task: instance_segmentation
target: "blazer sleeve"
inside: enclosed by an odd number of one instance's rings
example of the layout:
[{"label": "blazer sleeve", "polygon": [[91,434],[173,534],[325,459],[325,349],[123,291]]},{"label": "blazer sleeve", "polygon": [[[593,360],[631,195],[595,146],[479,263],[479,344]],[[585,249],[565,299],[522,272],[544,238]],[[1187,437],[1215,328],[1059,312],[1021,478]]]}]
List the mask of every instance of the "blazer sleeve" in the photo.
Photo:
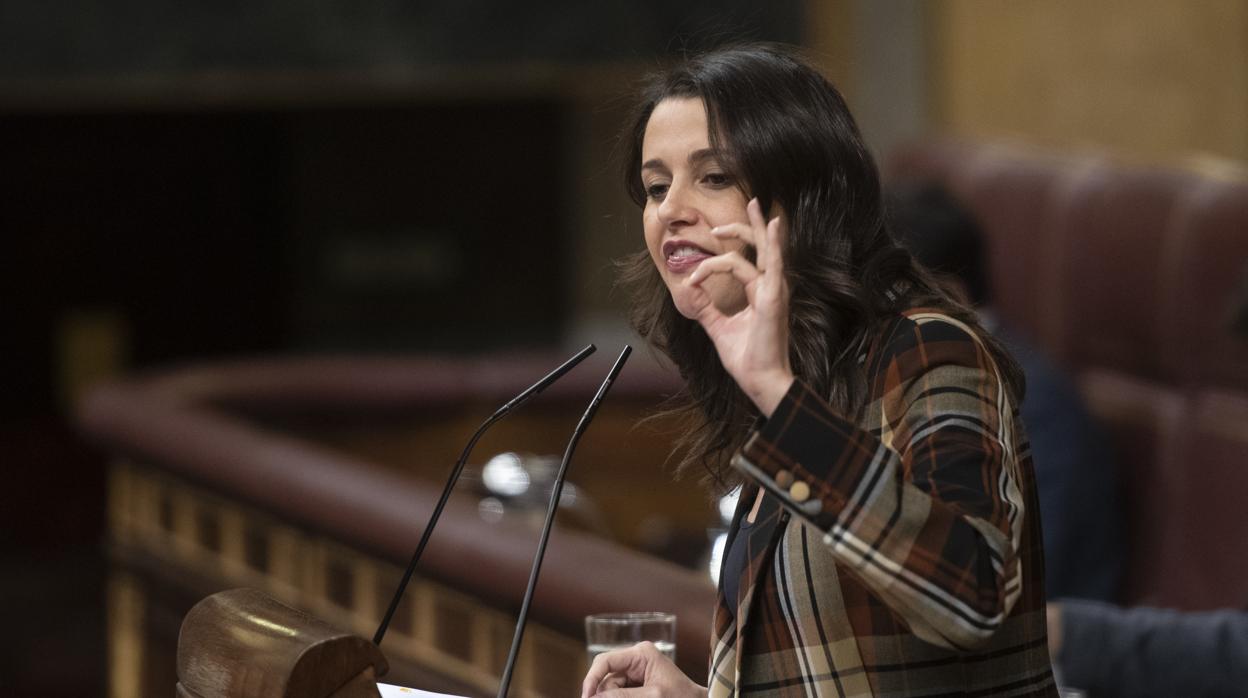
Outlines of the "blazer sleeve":
[{"label": "blazer sleeve", "polygon": [[818,529],[840,564],[851,570],[925,641],[962,650],[984,642],[1000,627],[1021,593],[1023,580],[1018,553],[1024,512],[1014,439],[1011,401],[990,356],[970,330],[951,318],[905,319],[888,340],[879,361],[874,393],[879,399],[867,408],[883,410],[880,433],[865,430],[841,415],[800,380],[796,381],[773,414],[733,458],[733,465],[778,498],[794,515]]}]

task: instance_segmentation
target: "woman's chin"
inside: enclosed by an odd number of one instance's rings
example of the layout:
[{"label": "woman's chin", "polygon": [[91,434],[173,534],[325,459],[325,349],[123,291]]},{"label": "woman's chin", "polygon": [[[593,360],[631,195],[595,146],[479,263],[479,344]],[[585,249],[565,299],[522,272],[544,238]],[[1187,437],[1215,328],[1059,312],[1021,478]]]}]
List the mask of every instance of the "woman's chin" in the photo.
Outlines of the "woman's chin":
[{"label": "woman's chin", "polygon": [[685,318],[691,320],[696,320],[698,316],[698,308],[694,305],[690,299],[674,296],[673,301],[675,307],[678,313]]}]

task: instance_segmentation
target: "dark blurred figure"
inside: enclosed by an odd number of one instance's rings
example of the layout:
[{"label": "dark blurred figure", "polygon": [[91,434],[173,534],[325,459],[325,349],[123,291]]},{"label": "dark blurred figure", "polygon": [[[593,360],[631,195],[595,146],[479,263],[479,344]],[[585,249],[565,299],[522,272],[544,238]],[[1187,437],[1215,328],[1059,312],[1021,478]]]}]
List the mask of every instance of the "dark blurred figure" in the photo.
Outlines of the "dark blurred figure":
[{"label": "dark blurred figure", "polygon": [[1046,565],[1046,594],[1049,599],[1068,597],[1116,601],[1124,555],[1116,473],[1109,442],[1088,412],[1072,382],[1047,357],[1000,321],[993,309],[984,236],[974,217],[948,191],[932,183],[899,188],[890,196],[890,216],[896,237],[922,264],[934,272],[977,309],[984,327],[1004,341],[1026,374],[1026,393],[1020,409],[1029,436],[1038,486]]},{"label": "dark blurred figure", "polygon": [[1205,698],[1240,697],[1248,695],[1248,612],[1227,609],[1203,612],[1188,612],[1146,607],[1124,608],[1103,602],[1072,600],[1048,605],[1048,628],[1050,651],[1061,685],[1087,691],[1089,698],[1171,698],[1186,696]]}]

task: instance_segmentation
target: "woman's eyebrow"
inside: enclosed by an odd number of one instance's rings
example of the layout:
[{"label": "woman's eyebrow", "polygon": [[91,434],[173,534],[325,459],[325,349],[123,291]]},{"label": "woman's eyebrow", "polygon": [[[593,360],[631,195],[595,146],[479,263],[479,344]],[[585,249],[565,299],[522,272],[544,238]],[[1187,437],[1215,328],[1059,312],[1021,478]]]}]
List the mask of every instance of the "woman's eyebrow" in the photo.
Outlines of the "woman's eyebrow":
[{"label": "woman's eyebrow", "polygon": [[[713,160],[717,159],[718,155],[716,150],[712,148],[704,148],[692,152],[688,157],[688,162],[692,165],[697,165],[708,160]],[[667,168],[662,159],[658,158],[654,158],[643,163],[640,168],[642,171],[655,169],[666,170]]]},{"label": "woman's eyebrow", "polygon": [[693,152],[689,155],[688,160],[691,165],[699,164],[708,160],[713,160],[717,159],[718,155],[717,151],[712,148],[705,148]]}]

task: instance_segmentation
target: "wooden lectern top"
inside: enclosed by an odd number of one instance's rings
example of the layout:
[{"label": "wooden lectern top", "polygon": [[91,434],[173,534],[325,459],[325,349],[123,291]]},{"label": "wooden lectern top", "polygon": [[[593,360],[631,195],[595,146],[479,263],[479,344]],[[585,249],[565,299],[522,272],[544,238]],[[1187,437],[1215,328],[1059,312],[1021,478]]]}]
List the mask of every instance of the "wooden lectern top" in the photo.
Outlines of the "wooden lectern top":
[{"label": "wooden lectern top", "polygon": [[255,589],[235,589],[208,596],[193,607],[184,620],[180,632],[177,656],[178,698],[380,698],[375,679],[388,671],[388,664],[380,650],[364,638],[337,630],[323,621],[282,604]]}]

